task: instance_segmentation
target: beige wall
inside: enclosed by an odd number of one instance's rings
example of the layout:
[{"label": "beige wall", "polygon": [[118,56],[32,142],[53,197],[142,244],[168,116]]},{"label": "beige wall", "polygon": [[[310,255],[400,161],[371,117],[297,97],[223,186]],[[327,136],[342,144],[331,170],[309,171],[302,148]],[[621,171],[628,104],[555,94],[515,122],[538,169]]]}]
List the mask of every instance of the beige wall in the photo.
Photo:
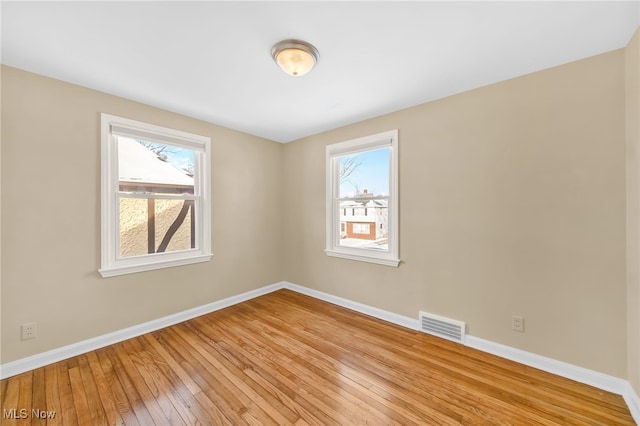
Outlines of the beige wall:
[{"label": "beige wall", "polygon": [[[630,48],[576,62],[500,83],[282,145],[105,94],[6,67],[2,68],[2,265],[2,363],[114,331],[285,279],[292,282],[415,318],[420,309],[464,321],[473,335],[620,377],[627,378],[627,339],[639,338],[637,314],[627,316],[626,295],[638,290],[632,279],[625,280],[625,61]],[[212,262],[105,279],[99,278],[99,117],[100,111],[212,137],[213,247],[215,255]],[[401,266],[394,268],[324,256],[325,148],[328,144],[396,128],[400,131]],[[19,341],[19,325],[38,321],[38,339]],[[510,331],[511,314],[525,316],[525,334]]]},{"label": "beige wall", "polygon": [[625,50],[626,64],[626,135],[627,157],[627,304],[628,326],[627,339],[628,343],[628,379],[638,394],[640,391],[640,28],[631,40]]},{"label": "beige wall", "polygon": [[[286,280],[414,318],[423,310],[467,322],[469,334],[626,379],[625,178],[625,139],[624,50],[618,50],[411,108],[287,144],[284,153]],[[397,268],[328,257],[323,252],[325,241],[325,145],[396,128],[399,129],[400,199],[400,253],[403,263]],[[512,314],[525,316],[525,334],[510,331]]]},{"label": "beige wall", "polygon": [[[2,261],[2,363],[128,327],[270,284],[282,279],[281,187],[282,175],[282,145],[130,101],[11,68],[4,67],[2,77]],[[112,114],[210,137],[212,141],[212,241],[214,256],[210,262],[104,279],[98,275],[100,256],[100,112]],[[34,321],[38,323],[38,338],[20,342],[20,324]]]},{"label": "beige wall", "polygon": [[[2,84],[3,68],[4,67],[0,66],[0,333],[2,330],[2,292],[2,246],[1,242],[2,230],[2,102]],[[4,363],[2,354],[3,352],[2,348],[3,348],[2,338],[0,336],[0,364]]]}]

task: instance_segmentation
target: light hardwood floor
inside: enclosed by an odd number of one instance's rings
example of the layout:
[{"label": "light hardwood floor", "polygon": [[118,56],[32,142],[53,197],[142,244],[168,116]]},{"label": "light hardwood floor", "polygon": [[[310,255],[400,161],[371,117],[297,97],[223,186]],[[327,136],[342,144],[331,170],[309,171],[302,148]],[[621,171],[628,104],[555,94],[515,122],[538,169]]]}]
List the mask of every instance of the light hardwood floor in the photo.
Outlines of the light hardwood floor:
[{"label": "light hardwood floor", "polygon": [[[428,335],[403,328],[287,290],[282,290],[149,334],[104,348],[1,381],[0,388],[3,413],[2,425],[208,425],[228,424],[279,425],[392,425],[630,425],[635,424],[621,397]],[[32,409],[55,412],[55,418],[49,421],[32,417]],[[13,408],[18,417],[28,411],[26,420],[8,419]]]}]

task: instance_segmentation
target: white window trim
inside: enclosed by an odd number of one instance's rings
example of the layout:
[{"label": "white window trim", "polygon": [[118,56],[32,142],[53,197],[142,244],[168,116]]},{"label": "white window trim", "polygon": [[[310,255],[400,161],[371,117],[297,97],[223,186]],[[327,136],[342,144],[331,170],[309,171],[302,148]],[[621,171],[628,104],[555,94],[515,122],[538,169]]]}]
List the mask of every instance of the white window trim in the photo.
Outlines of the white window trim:
[{"label": "white window trim", "polygon": [[[210,152],[210,138],[102,113],[101,118],[101,267],[99,271],[102,277],[107,277],[209,261],[212,256],[211,247]],[[195,231],[196,249],[128,257],[124,258],[119,256],[119,235],[118,231],[119,211],[117,200],[118,180],[117,144],[115,133],[120,136],[124,136],[193,149],[196,153],[194,161],[197,172],[194,178],[194,193],[201,198],[197,205]]]},{"label": "white window trim", "polygon": [[[396,267],[401,261],[399,255],[399,225],[398,192],[398,129],[385,132],[330,145],[326,146],[326,245],[325,252],[329,256],[361,261]],[[389,191],[388,219],[389,235],[388,251],[384,252],[363,248],[345,247],[339,245],[340,237],[340,219],[338,199],[339,193],[339,156],[372,150],[379,148],[390,148]]]}]

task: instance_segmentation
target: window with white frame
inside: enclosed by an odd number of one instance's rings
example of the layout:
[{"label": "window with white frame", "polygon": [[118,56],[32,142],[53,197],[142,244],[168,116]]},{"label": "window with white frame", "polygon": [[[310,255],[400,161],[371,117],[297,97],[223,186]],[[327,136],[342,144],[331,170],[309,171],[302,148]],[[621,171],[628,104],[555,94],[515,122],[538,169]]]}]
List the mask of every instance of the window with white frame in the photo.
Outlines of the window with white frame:
[{"label": "window with white frame", "polygon": [[101,166],[101,202],[101,263],[100,274],[105,277],[207,261],[211,258],[210,213],[210,138],[106,114],[101,115]]},{"label": "window with white frame", "polygon": [[[399,266],[398,199],[398,130],[394,130],[326,146],[327,193],[326,253],[331,256],[382,264],[390,266]],[[369,214],[368,207],[375,207],[376,214]]]}]

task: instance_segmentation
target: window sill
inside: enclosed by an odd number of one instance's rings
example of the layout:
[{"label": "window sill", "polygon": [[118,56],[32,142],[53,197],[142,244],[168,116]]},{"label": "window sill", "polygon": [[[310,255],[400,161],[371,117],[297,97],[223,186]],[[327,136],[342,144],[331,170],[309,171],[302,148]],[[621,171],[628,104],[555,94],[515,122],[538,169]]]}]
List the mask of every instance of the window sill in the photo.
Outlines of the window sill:
[{"label": "window sill", "polygon": [[398,267],[401,260],[400,259],[384,258],[376,256],[371,256],[362,254],[350,253],[335,250],[325,249],[327,256],[333,257],[337,257],[346,259],[366,262],[378,264],[388,266],[394,267]]},{"label": "window sill", "polygon": [[209,261],[213,255],[209,254],[210,255],[201,255],[187,258],[167,260],[150,263],[121,266],[116,266],[97,270],[103,278],[153,270],[204,262]]}]

